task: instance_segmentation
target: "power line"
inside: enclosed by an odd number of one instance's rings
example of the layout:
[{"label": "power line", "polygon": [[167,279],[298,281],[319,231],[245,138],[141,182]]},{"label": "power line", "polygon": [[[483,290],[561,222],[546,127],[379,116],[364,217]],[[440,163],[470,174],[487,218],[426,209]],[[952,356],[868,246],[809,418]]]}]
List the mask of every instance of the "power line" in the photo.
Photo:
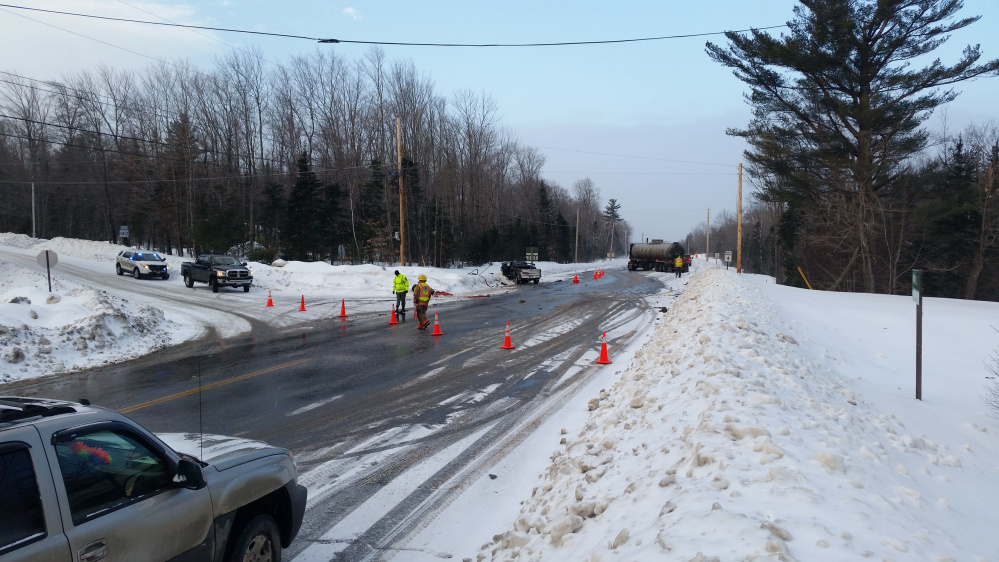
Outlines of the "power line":
[{"label": "power line", "polygon": [[599,152],[563,148],[542,146],[535,145],[535,148],[554,150],[587,154],[608,156],[637,159],[682,163],[696,164],[703,165],[729,167],[737,168],[738,165],[718,163],[705,162],[671,159],[656,157],[638,156]]},{"label": "power line", "polygon": [[475,48],[488,47],[544,47],[618,44],[711,36],[720,35],[731,32],[736,33],[782,28],[787,25],[780,25],[736,30],[622,39],[583,41],[520,43],[432,43],[410,42],[375,41],[328,38],[322,38],[269,32],[180,24],[169,22],[158,22],[101,16],[4,4],[0,4],[0,7],[101,20],[203,30],[308,40],[326,44],[347,43],[373,45],[401,46],[450,47],[471,47]]},{"label": "power line", "polygon": [[591,171],[585,172],[557,171],[545,171],[544,174],[572,174],[595,175],[669,175],[692,176],[708,176],[712,175],[723,176],[736,176],[738,173],[724,173],[720,172],[712,173],[690,172],[603,172],[595,172]]},{"label": "power line", "polygon": [[0,4],[0,7],[46,13],[111,21],[181,28],[228,32],[298,39],[304,39],[314,41],[324,41],[320,38],[301,36],[266,32],[190,25],[167,22],[158,22],[111,17],[69,12],[4,4]]},{"label": "power line", "polygon": [[[61,146],[91,150],[99,150],[105,153],[127,156],[137,156],[161,160],[171,160],[187,162],[193,164],[206,164],[202,162],[194,162],[161,154],[151,154],[139,152],[131,152],[90,145],[73,144],[62,140],[51,140],[39,138],[33,138],[4,132],[0,132],[0,137],[5,137],[50,144],[57,144]],[[333,172],[363,169],[368,169],[367,165],[342,167],[334,167],[311,165],[310,171],[315,172],[321,171]],[[220,153],[205,149],[199,149],[199,151],[215,156],[240,156],[227,153]],[[168,146],[172,145],[128,137],[120,136],[118,138]],[[111,136],[110,134],[90,131],[85,131],[81,129],[72,129],[76,131],[86,132],[100,136]],[[288,163],[271,158],[257,159],[261,161],[276,162],[283,165]],[[59,125],[41,123],[48,126],[70,128]],[[293,174],[299,173],[290,171],[274,175]],[[249,177],[248,173],[230,177]],[[266,174],[257,174],[258,177],[266,177]],[[10,183],[25,183],[23,182],[6,182]],[[91,161],[95,164],[102,162]]]},{"label": "power line", "polygon": [[[178,146],[161,141],[102,132],[64,125],[16,117],[0,113],[0,118],[3,118],[50,127],[69,130],[75,132],[91,134],[101,137],[111,137],[115,139],[129,140],[147,144],[161,146],[169,148]],[[281,165],[288,164],[284,161],[272,158],[252,157],[237,153],[219,152],[204,148],[193,148],[192,151],[208,155],[217,156],[234,157],[244,160],[254,159],[263,162],[276,163]],[[58,143],[68,146],[93,150],[98,148],[93,146],[83,145],[74,145],[57,141],[50,141],[43,139],[33,138],[4,133],[0,133],[0,136],[12,137],[30,141],[45,142],[54,144]],[[368,169],[367,164],[358,166],[336,167],[317,166],[324,171],[342,171],[358,169]],[[130,155],[161,158],[179,160],[165,156],[133,152],[120,152],[99,147],[102,151]],[[311,171],[317,171],[317,167],[313,167]]]},{"label": "power line", "polygon": [[787,27],[785,25],[736,30],[662,36],[607,40],[528,43],[482,43],[478,44],[456,43],[427,43],[372,41],[337,39],[328,39],[320,40],[319,43],[345,43],[394,46],[456,47],[471,47],[475,48],[484,47],[546,47],[600,45],[643,42],[722,35],[728,33],[741,33]]}]

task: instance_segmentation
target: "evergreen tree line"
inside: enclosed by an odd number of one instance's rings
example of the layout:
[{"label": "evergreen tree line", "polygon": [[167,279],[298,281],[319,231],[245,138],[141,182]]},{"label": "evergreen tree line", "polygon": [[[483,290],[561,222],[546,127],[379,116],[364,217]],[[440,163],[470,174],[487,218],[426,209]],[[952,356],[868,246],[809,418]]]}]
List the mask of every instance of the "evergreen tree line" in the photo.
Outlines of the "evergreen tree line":
[{"label": "evergreen tree line", "polygon": [[[879,241],[874,271],[878,272],[878,292],[907,295],[911,290],[911,270],[922,270],[923,296],[999,301],[999,129],[999,125],[991,123],[984,126],[971,126],[952,138],[942,134],[937,155],[928,155],[910,162],[884,197],[887,237]],[[742,233],[742,265],[745,272],[776,276],[777,282],[806,288],[805,277],[814,289],[864,291],[863,283],[850,258],[856,259],[857,248],[841,248],[836,245],[842,238],[832,234],[823,209],[802,209],[757,198],[744,211]],[[710,255],[732,251],[734,268],[738,231],[737,217],[728,211],[711,218]],[[685,240],[690,252],[704,252],[708,239],[705,222],[689,232]]]},{"label": "evergreen tree line", "polygon": [[[999,60],[982,61],[978,46],[967,46],[955,64],[946,64],[931,54],[955,32],[978,21],[977,16],[961,17],[961,0],[801,0],[785,33],[777,38],[765,32],[727,33],[728,46],[707,43],[707,53],[748,85],[753,117],[747,127],[728,131],[747,140],[747,172],[756,189],[756,201],[744,218],[743,266],[748,270],[774,274],[780,282],[823,289],[904,294],[911,290],[912,269],[923,270],[924,295],[999,301],[999,211],[996,206],[998,138],[995,125],[972,126],[958,136],[941,135],[944,142],[934,146],[924,124],[934,111],[957,97],[954,85],[966,80],[999,76]],[[712,254],[721,243],[734,250],[734,218],[712,227]],[[689,237],[695,248],[704,244],[703,228]]]},{"label": "evergreen tree line", "polygon": [[487,96],[461,90],[448,98],[434,92],[432,81],[408,62],[391,62],[376,48],[358,60],[346,60],[327,47],[273,66],[257,51],[233,51],[205,72],[185,63],[161,63],[133,73],[102,66],[55,81],[42,82],[9,72],[0,72],[0,231],[56,236],[115,241],[121,225],[129,226],[129,242],[169,253],[227,252],[236,247],[252,258],[365,262],[398,260],[400,239],[400,147],[406,261],[442,266],[523,258],[526,247],[537,247],[542,261],[590,260],[626,249],[629,226],[615,209],[611,217],[602,212],[599,189],[587,178],[567,188],[540,178],[544,157],[532,147],[522,145],[500,125],[495,103]]}]

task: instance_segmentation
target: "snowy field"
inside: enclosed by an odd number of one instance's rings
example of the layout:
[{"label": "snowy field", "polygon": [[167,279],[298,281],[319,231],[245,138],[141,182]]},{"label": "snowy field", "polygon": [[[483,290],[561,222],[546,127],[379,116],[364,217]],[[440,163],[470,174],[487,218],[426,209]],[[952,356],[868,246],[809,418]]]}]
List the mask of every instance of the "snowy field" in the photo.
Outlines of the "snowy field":
[{"label": "snowy field", "polygon": [[[631,349],[611,349],[612,363],[554,418],[477,481],[472,482],[433,522],[386,557],[397,561],[468,560],[565,561],[657,560],[678,561],[784,560],[999,561],[999,534],[994,531],[999,489],[999,422],[983,400],[996,381],[986,367],[999,343],[999,303],[924,299],[922,401],[915,400],[915,306],[910,297],[819,292],[782,287],[763,276],[741,275],[699,260],[682,280],[662,276],[671,288],[648,299],[669,309]],[[62,263],[115,278],[112,258],[122,247],[75,240],[38,241],[20,235],[0,234],[0,376],[9,381],[123,360],[200,336],[213,320],[239,331],[222,313],[206,313],[193,322],[180,304],[166,299],[107,290],[53,270],[53,292],[48,293],[44,272],[4,256],[34,257],[42,248],[56,250]],[[325,304],[302,314],[311,318],[337,315],[343,298],[360,312],[390,308],[392,268],[289,263],[280,268],[251,263],[258,287],[248,294],[229,292],[222,297],[246,306],[252,317],[279,324],[289,322],[300,296]],[[432,286],[461,298],[510,290],[499,281],[498,264],[485,271],[404,268],[412,283],[420,272],[427,273]],[[544,283],[592,274],[593,266],[541,264]],[[284,309],[280,314],[259,306],[268,289]],[[177,274],[162,286],[165,292],[185,290]],[[602,267],[623,270],[621,259]],[[179,271],[180,258],[166,258]]]}]

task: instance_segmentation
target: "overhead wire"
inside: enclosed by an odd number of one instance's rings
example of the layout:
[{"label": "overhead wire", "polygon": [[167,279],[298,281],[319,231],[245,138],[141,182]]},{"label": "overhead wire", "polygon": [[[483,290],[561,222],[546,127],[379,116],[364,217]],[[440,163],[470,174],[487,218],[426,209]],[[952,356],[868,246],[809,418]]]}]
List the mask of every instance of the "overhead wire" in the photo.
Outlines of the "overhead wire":
[{"label": "overhead wire", "polygon": [[53,14],[139,24],[224,32],[307,40],[327,44],[351,43],[355,44],[397,46],[454,47],[474,48],[491,47],[497,48],[576,46],[618,44],[667,40],[711,36],[729,33],[740,33],[773,29],[786,27],[786,25],[780,25],[734,30],[633,38],[583,41],[513,43],[438,43],[359,40],[332,38],[323,38],[279,33],[173,23],[174,22],[157,22],[70,12],[5,4],[0,4],[0,7],[40,12]]}]

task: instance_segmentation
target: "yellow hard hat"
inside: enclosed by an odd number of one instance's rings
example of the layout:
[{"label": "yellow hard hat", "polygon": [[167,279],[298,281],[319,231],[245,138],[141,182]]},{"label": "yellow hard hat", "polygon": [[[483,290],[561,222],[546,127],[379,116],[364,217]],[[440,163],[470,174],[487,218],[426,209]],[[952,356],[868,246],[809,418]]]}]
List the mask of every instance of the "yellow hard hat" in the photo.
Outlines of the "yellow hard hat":
[{"label": "yellow hard hat", "polygon": [[427,279],[426,275],[422,274],[418,277],[419,281],[427,281]]}]

